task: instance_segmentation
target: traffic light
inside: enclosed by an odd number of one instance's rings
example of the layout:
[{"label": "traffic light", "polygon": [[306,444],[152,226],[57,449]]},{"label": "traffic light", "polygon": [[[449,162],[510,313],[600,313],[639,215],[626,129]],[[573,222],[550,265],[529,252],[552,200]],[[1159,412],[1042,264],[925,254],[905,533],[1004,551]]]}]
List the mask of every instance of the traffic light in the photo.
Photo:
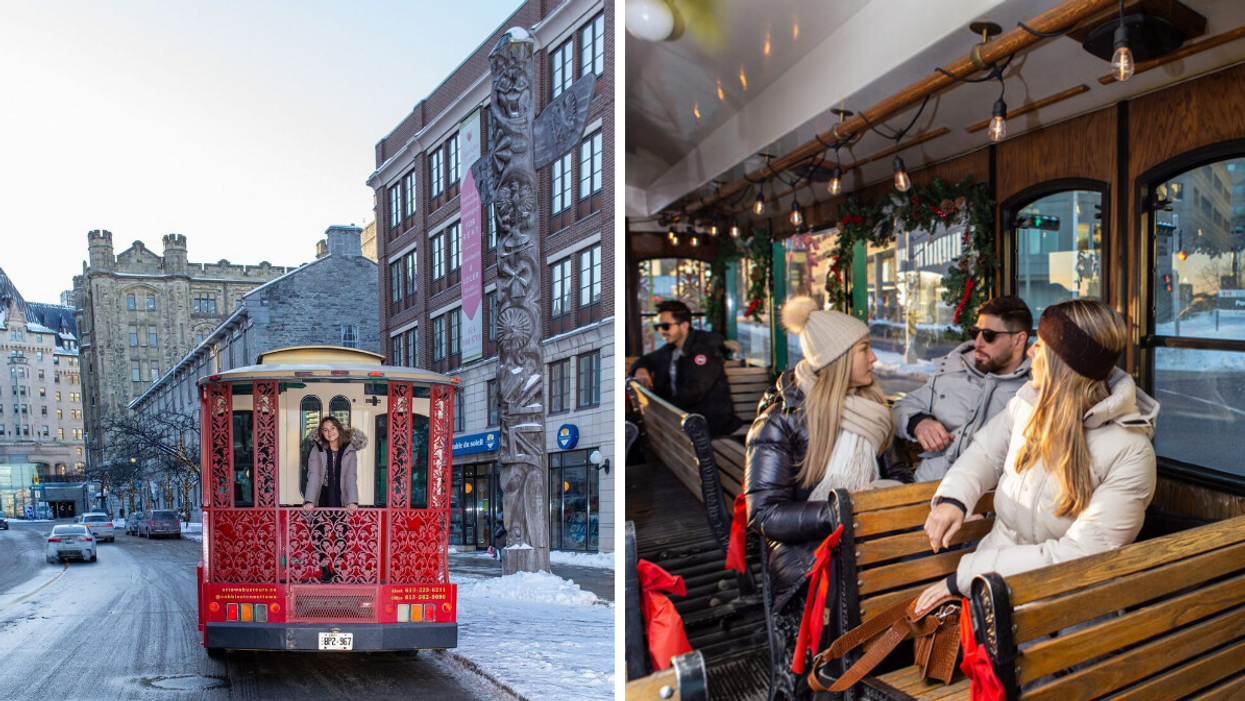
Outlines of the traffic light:
[{"label": "traffic light", "polygon": [[1060,227],[1060,221],[1058,217],[1046,215],[1038,215],[1021,215],[1017,220],[1017,228],[1026,229],[1035,229],[1045,231],[1059,231]]},{"label": "traffic light", "polygon": [[1164,274],[1164,284],[1165,290],[1169,292],[1172,291],[1172,276],[1169,274]]}]

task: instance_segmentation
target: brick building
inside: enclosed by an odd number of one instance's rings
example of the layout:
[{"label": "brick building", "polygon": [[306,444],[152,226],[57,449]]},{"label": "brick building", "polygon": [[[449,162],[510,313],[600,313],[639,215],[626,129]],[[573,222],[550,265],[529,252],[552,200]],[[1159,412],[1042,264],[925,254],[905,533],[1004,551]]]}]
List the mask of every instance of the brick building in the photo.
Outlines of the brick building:
[{"label": "brick building", "polygon": [[[0,353],[4,356],[7,372],[0,376],[0,514],[20,516],[25,505],[47,500],[56,516],[72,516],[85,505],[81,471],[85,465],[78,341],[73,311],[70,307],[26,301],[5,273],[0,269]],[[42,485],[32,492],[36,479]]]},{"label": "brick building", "polygon": [[138,240],[122,253],[114,255],[111,231],[97,230],[88,233],[89,263],[84,264],[83,275],[74,277],[74,303],[82,360],[82,393],[89,461],[100,459],[100,423],[108,416],[120,412],[190,350],[199,344],[231,313],[244,293],[293,269],[262,262],[257,265],[235,265],[224,259],[214,264],[188,263],[186,237],[177,233],[163,236],[163,256],[155,253]]},{"label": "brick building", "polygon": [[[377,253],[381,268],[380,321],[384,352],[393,364],[430,369],[462,379],[456,414],[451,542],[458,546],[485,547],[493,524],[500,518],[501,496],[496,464],[498,414],[495,401],[497,361],[493,314],[497,301],[496,232],[488,206],[477,213],[460,212],[460,187],[475,155],[489,151],[490,52],[506,29],[523,26],[536,40],[535,92],[538,112],[577,79],[594,72],[598,78],[585,126],[577,146],[540,171],[539,255],[541,260],[545,388],[551,547],[568,550],[613,550],[613,475],[589,461],[594,452],[615,463],[613,414],[614,262],[614,43],[613,0],[529,0],[479,45],[468,58],[376,145],[376,169],[367,182],[376,191]],[[464,217],[478,215],[482,223],[479,243],[464,239]],[[483,301],[475,322],[463,302],[476,296],[469,286],[477,285]],[[464,271],[475,268],[472,251],[479,251],[479,280],[464,279]]]}]

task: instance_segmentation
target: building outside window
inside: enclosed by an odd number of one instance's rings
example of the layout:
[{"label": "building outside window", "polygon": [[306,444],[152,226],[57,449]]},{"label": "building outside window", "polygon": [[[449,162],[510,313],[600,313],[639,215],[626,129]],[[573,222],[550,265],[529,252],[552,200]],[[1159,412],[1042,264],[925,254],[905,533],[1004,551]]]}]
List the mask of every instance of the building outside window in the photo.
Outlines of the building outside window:
[{"label": "building outside window", "polygon": [[443,233],[432,237],[431,241],[432,255],[432,275],[434,280],[439,280],[445,276],[445,238]]},{"label": "building outside window", "polygon": [[465,406],[463,389],[460,387],[455,389],[453,431],[456,432],[461,432],[465,430]]},{"label": "building outside window", "polygon": [[436,198],[444,189],[445,184],[444,175],[444,156],[441,148],[437,148],[429,154],[429,172],[430,196]]},{"label": "building outside window", "polygon": [[580,31],[580,76],[587,75],[591,72],[599,76],[603,76],[604,62],[604,44],[605,22],[603,13],[598,15]]},{"label": "building outside window", "polygon": [[126,309],[132,311],[136,310],[136,300],[135,295],[129,294],[126,298]]},{"label": "building outside window", "polygon": [[129,334],[129,345],[132,347],[136,347],[138,344],[138,330],[134,327],[130,327]]},{"label": "building outside window", "polygon": [[410,297],[415,296],[417,289],[416,264],[416,251],[414,250],[405,255],[403,260],[405,271],[405,296]]},{"label": "building outside window", "polygon": [[549,364],[549,407],[548,414],[553,415],[568,412],[570,408],[570,359],[563,359]]},{"label": "building outside window", "polygon": [[390,263],[390,271],[391,303],[396,303],[401,300],[403,287],[402,282],[402,271],[401,262]]},{"label": "building outside window", "polygon": [[416,211],[415,184],[415,176],[414,169],[405,175],[402,180],[403,204],[404,217],[409,217],[414,215]]},{"label": "building outside window", "polygon": [[448,333],[449,349],[448,354],[452,357],[461,355],[461,329],[462,311],[460,307],[448,313]]},{"label": "building outside window", "polygon": [[572,302],[572,273],[571,262],[569,258],[553,264],[550,269],[551,293],[550,299],[551,309],[551,317],[557,318],[570,313]]},{"label": "building outside window", "polygon": [[444,315],[432,319],[432,356],[434,361],[442,360],[446,357],[445,332],[446,319]]},{"label": "building outside window", "polygon": [[148,347],[157,347],[157,332],[149,330],[148,333]]},{"label": "building outside window", "polygon": [[555,549],[593,552],[599,550],[599,471],[587,461],[592,449],[549,453],[550,546]]},{"label": "building outside window", "polygon": [[460,154],[459,135],[456,133],[448,139],[446,147],[448,162],[448,173],[447,184],[451,185],[459,181],[460,177]]},{"label": "building outside window", "polygon": [[156,301],[154,296],[149,294],[146,299],[146,311],[156,311]]},{"label": "building outside window", "polygon": [[357,326],[351,325],[343,325],[341,328],[341,346],[348,348],[358,348],[358,333]]},{"label": "building outside window", "polygon": [[500,421],[500,409],[498,384],[496,379],[488,379],[486,383],[487,423],[487,427],[495,427],[499,425]]},{"label": "building outside window", "polygon": [[132,381],[137,382],[141,381],[141,375],[139,363],[138,361],[131,361],[131,377]]},{"label": "building outside window", "polygon": [[413,328],[406,331],[406,338],[405,347],[407,355],[404,358],[403,366],[411,367],[418,367],[418,350],[419,346],[418,337],[418,328]]},{"label": "building outside window", "polygon": [[401,211],[401,184],[395,184],[388,189],[389,221],[389,225],[391,232],[397,232],[400,226],[402,220]]},{"label": "building outside window", "polygon": [[461,245],[462,241],[461,230],[461,225],[458,223],[449,226],[447,232],[449,248],[449,256],[448,269],[451,274],[461,268]]},{"label": "building outside window", "polygon": [[556,98],[572,85],[574,77],[573,70],[573,61],[574,45],[573,40],[568,40],[550,54],[551,72],[552,98]]},{"label": "building outside window", "polygon": [[601,401],[601,355],[599,350],[578,356],[577,360],[578,364],[577,384],[578,390],[578,407],[582,408],[599,406]]},{"label": "building outside window", "polygon": [[558,215],[567,208],[571,206],[573,193],[571,185],[571,178],[572,154],[568,153],[551,163],[551,215]]},{"label": "building outside window", "polygon": [[603,190],[603,143],[601,130],[597,131],[580,143],[579,193],[581,209],[583,214],[598,211],[601,205],[600,198],[596,196]]},{"label": "building outside window", "polygon": [[390,362],[396,366],[403,366],[404,351],[403,344],[403,336],[399,334],[390,338],[391,355]]},{"label": "building outside window", "polygon": [[488,318],[487,339],[490,341],[495,341],[497,337],[497,328],[498,298],[497,291],[494,290],[486,294],[486,302]]},{"label": "building outside window", "polygon": [[601,246],[597,245],[579,254],[579,271],[580,275],[579,286],[579,304],[581,308],[601,303],[602,287],[602,279]]}]

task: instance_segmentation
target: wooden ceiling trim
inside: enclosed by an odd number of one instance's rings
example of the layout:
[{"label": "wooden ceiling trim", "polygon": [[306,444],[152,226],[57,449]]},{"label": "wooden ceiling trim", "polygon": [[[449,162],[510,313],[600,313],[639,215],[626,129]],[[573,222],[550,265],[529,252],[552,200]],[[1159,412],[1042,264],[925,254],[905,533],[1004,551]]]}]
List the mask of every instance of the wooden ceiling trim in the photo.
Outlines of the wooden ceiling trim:
[{"label": "wooden ceiling trim", "polygon": [[[1245,24],[1227,32],[1181,48],[1165,56],[1149,61],[1137,64],[1134,70],[1134,75],[1142,73],[1167,64],[1176,61],[1195,55],[1241,38],[1245,36]],[[1116,81],[1111,74],[1098,78],[1099,84],[1106,85]]]}]

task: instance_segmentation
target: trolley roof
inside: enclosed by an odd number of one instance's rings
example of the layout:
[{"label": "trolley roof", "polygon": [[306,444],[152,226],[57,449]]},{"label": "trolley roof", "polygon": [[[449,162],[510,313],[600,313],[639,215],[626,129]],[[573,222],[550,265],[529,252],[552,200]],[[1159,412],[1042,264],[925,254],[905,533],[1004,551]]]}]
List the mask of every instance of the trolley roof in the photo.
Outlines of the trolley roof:
[{"label": "trolley roof", "polygon": [[200,378],[195,385],[221,381],[231,382],[276,379],[300,379],[397,381],[431,384],[457,384],[459,379],[419,369],[383,365],[384,356],[363,350],[332,346],[298,346],[273,350],[259,355],[258,364],[232,369]]}]

